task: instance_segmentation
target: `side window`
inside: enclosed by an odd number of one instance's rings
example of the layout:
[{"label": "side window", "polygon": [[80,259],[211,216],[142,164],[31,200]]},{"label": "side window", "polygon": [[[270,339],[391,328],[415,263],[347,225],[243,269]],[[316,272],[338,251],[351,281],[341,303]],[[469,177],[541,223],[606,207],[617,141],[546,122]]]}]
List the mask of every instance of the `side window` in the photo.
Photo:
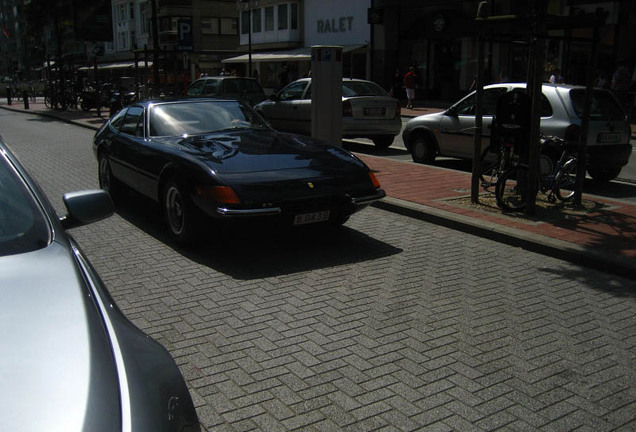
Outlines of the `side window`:
[{"label": "side window", "polygon": [[301,99],[305,88],[307,84],[306,80],[301,82],[293,83],[289,85],[282,90],[279,95],[279,99],[282,101],[296,100]]},{"label": "side window", "polygon": [[456,106],[455,110],[458,115],[475,115],[476,109],[476,94],[474,94],[459,102]]},{"label": "side window", "polygon": [[497,99],[503,94],[507,92],[507,88],[495,88],[493,89],[489,89],[484,91],[483,97],[483,101],[484,109],[483,115],[492,116],[496,115]]},{"label": "side window", "polygon": [[127,109],[123,109],[120,111],[111,119],[110,124],[114,129],[119,130],[121,124],[127,111]]},{"label": "side window", "polygon": [[124,118],[120,128],[121,132],[129,135],[138,136],[143,136],[143,109],[140,107],[133,107],[129,108],[125,117]]},{"label": "side window", "polygon": [[553,110],[551,105],[548,99],[545,95],[546,94],[542,94],[542,98],[541,113],[541,117],[551,117],[553,114]]},{"label": "side window", "polygon": [[210,80],[206,80],[205,83],[203,90],[202,95],[213,95],[217,94],[219,86],[219,81],[214,79]]},{"label": "side window", "polygon": [[205,83],[205,81],[201,80],[203,81],[197,81],[195,82],[188,88],[187,93],[190,96],[200,96],[202,93],[203,87]]}]

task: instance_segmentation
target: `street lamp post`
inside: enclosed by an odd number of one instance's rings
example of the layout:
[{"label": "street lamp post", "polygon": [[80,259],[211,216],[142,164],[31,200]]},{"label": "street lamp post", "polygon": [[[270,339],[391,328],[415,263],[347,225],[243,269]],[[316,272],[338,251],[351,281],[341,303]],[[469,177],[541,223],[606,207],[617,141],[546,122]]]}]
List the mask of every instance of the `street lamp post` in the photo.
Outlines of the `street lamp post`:
[{"label": "street lamp post", "polygon": [[248,11],[248,71],[249,77],[252,77],[252,39],[251,35],[252,31],[252,10],[258,7],[259,3],[259,0],[237,0],[237,8],[242,12]]}]

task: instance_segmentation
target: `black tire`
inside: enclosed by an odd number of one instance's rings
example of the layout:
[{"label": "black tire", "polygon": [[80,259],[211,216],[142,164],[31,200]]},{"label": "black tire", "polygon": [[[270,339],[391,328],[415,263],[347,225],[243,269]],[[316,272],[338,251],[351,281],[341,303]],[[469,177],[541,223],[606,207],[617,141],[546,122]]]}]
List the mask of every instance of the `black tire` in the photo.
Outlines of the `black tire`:
[{"label": "black tire", "polygon": [[417,163],[430,164],[434,163],[436,154],[435,146],[431,139],[426,136],[422,135],[418,135],[413,139],[409,149],[412,156],[413,161]]},{"label": "black tire", "polygon": [[592,178],[596,181],[603,182],[607,182],[612,180],[616,178],[620,174],[621,168],[610,168],[606,169],[596,168],[591,167],[586,170]]},{"label": "black tire", "polygon": [[561,170],[557,175],[555,181],[555,195],[562,201],[567,202],[573,200],[576,195],[576,178],[577,164],[575,160],[570,160],[565,163]]},{"label": "black tire", "polygon": [[106,155],[102,153],[99,157],[98,162],[98,176],[100,188],[108,192],[112,201],[116,204],[121,201],[121,198],[123,194],[123,184],[113,176],[109,161]]},{"label": "black tire", "polygon": [[495,193],[497,204],[502,210],[511,212],[524,210],[526,206],[528,183],[527,182],[528,168],[519,166],[506,170],[499,178],[496,185]]},{"label": "black tire", "polygon": [[162,210],[164,215],[164,219],[170,235],[178,244],[190,246],[195,244],[197,239],[201,234],[201,218],[200,211],[198,210],[188,194],[184,182],[176,179],[170,179],[166,183],[163,189],[162,198]]},{"label": "black tire", "polygon": [[394,136],[388,135],[381,135],[377,136],[373,136],[372,140],[375,146],[379,149],[386,149],[391,146],[394,140]]},{"label": "black tire", "polygon": [[491,147],[489,144],[482,152],[480,156],[480,163],[481,169],[480,176],[481,186],[485,189],[495,186],[498,178],[502,162],[502,153],[498,151],[496,152],[491,152]]}]

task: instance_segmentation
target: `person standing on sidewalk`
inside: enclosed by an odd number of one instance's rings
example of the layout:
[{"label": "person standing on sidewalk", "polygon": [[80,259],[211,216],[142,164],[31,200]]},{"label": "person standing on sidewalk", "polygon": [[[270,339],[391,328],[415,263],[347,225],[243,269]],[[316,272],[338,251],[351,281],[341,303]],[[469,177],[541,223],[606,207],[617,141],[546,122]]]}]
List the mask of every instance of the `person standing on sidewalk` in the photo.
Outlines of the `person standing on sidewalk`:
[{"label": "person standing on sidewalk", "polygon": [[408,73],[405,74],[404,79],[404,87],[406,91],[408,101],[406,108],[411,110],[413,107],[413,103],[415,96],[415,90],[417,82],[417,75],[413,66],[411,66]]}]

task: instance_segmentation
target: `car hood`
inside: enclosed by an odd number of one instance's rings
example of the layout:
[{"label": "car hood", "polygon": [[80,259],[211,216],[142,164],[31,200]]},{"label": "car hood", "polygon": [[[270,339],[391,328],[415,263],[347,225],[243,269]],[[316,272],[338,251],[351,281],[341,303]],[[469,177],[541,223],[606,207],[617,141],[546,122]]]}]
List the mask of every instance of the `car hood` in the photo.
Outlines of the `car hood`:
[{"label": "car hood", "polygon": [[54,242],[45,248],[32,252],[0,258],[0,348],[2,355],[0,362],[0,386],[3,390],[2,401],[4,413],[0,422],[0,429],[13,431],[32,430],[60,431],[81,430],[117,430],[121,428],[118,378],[109,339],[92,292],[85,285],[84,280],[67,245]]},{"label": "car hood", "polygon": [[415,127],[425,126],[429,127],[434,128],[438,127],[446,112],[442,110],[442,112],[433,113],[429,114],[421,115],[408,120],[405,126],[405,130],[409,130]]},{"label": "car hood", "polygon": [[350,153],[338,147],[329,145],[308,137],[270,130],[238,129],[220,133],[214,133],[173,140],[172,144],[196,159],[207,164],[213,169],[218,169],[225,173],[233,173],[298,169],[315,169],[335,171],[349,169],[353,166],[364,168],[364,164]]}]

